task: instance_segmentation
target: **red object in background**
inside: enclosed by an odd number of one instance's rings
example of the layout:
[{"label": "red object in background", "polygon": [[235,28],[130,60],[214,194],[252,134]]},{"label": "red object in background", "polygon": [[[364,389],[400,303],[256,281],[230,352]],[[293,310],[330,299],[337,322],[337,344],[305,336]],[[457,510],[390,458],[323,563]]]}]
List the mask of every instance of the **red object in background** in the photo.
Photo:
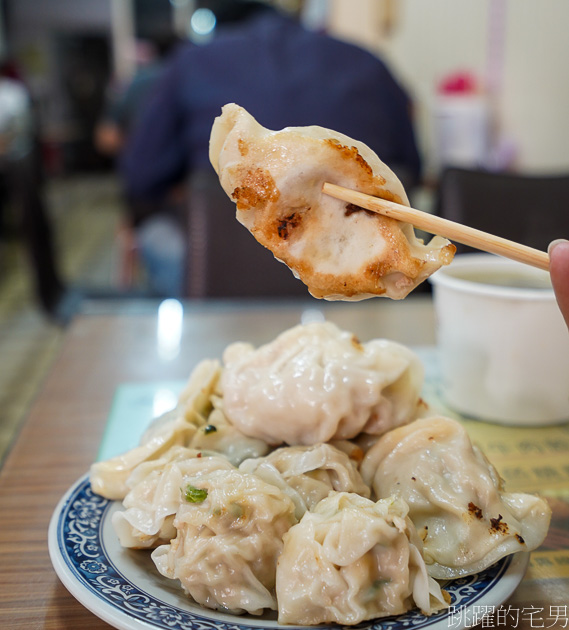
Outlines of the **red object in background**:
[{"label": "red object in background", "polygon": [[64,150],[62,144],[49,140],[45,140],[41,142],[41,156],[45,174],[50,177],[63,175],[65,171],[64,156],[63,154]]},{"label": "red object in background", "polygon": [[0,63],[0,76],[24,83],[23,78],[21,73],[17,65],[14,61],[8,59]]},{"label": "red object in background", "polygon": [[471,73],[465,72],[457,72],[459,73],[452,74],[443,79],[438,86],[438,92],[442,94],[473,94],[478,92],[478,85],[476,79]]}]

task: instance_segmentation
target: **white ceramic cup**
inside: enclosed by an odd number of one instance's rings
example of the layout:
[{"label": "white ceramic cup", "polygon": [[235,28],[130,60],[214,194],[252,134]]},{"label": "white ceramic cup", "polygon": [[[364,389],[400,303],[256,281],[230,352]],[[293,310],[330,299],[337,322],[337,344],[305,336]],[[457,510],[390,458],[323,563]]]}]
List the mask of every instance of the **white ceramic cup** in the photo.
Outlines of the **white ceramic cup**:
[{"label": "white ceramic cup", "polygon": [[557,305],[548,273],[523,264],[487,254],[466,254],[456,256],[453,262],[432,276],[443,395],[448,406],[468,416],[505,424],[531,425],[569,422],[569,333]]}]

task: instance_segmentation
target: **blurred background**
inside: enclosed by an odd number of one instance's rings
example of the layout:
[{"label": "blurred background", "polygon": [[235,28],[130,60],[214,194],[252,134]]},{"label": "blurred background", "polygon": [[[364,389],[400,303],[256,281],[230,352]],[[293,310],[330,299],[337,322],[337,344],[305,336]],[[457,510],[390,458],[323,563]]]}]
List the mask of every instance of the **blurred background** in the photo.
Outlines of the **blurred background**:
[{"label": "blurred background", "polygon": [[[0,0],[0,357],[0,428],[8,441],[59,347],[65,327],[86,301],[109,300],[120,302],[171,297],[225,297],[222,289],[197,288],[206,273],[196,258],[205,234],[174,222],[138,223],[145,210],[133,210],[119,166],[134,108],[142,108],[164,67],[180,45],[210,46],[223,22],[214,3],[183,0]],[[407,188],[414,207],[474,223],[486,213],[494,232],[527,242],[545,247],[547,238],[568,236],[566,204],[569,199],[569,75],[567,71],[569,6],[566,0],[548,0],[546,9],[532,0],[276,0],[270,3],[314,33],[329,35],[362,48],[383,61],[407,96],[421,167]],[[191,204],[185,186],[170,189],[166,203],[178,212]],[[488,187],[487,197],[475,202],[475,217],[462,214],[461,195],[471,199]],[[153,264],[165,251],[182,270]],[[332,84],[341,80],[337,66],[331,64],[325,80]],[[378,109],[378,118],[388,133],[393,127]],[[557,190],[553,201],[543,202],[552,186]],[[525,232],[511,231],[513,225],[527,224]],[[545,212],[559,201],[554,217]]]}]

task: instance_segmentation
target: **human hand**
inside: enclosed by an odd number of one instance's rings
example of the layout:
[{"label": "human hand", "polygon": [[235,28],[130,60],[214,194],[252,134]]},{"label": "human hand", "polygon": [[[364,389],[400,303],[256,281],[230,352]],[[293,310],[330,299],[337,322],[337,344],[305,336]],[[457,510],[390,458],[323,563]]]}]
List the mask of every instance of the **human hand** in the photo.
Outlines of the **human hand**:
[{"label": "human hand", "polygon": [[563,239],[559,239],[552,242],[549,246],[548,251],[550,258],[550,274],[554,290],[559,307],[569,328],[569,241]]},{"label": "human hand", "polygon": [[95,146],[99,152],[105,155],[112,156],[119,154],[123,147],[125,142],[125,137],[123,132],[117,124],[109,121],[102,121],[95,127],[94,140]]}]

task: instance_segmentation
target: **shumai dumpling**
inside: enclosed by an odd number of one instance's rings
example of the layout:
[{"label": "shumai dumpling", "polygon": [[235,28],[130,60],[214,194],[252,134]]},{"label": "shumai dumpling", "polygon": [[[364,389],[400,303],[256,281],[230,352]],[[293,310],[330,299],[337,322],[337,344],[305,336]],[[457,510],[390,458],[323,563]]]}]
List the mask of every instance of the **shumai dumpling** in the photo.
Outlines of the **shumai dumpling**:
[{"label": "shumai dumpling", "polygon": [[346,453],[326,443],[308,446],[283,447],[274,451],[265,457],[245,460],[238,468],[243,471],[253,473],[268,482],[279,487],[292,498],[296,507],[296,517],[300,519],[305,512],[312,509],[333,490],[340,492],[353,492],[366,497],[370,497],[370,488],[365,485],[355,464]]},{"label": "shumai dumpling", "polygon": [[417,356],[407,348],[394,342],[378,339],[361,344],[352,333],[342,331],[329,321],[296,326],[284,332],[271,342],[256,349],[248,344],[238,343],[228,346],[223,356],[224,368],[220,383],[225,413],[230,422],[247,435],[261,439],[270,444],[309,445],[336,439],[349,439],[363,432],[379,435],[396,426],[409,422],[417,416],[423,379],[423,368]]},{"label": "shumai dumpling", "polygon": [[237,203],[237,219],[305,284],[315,298],[358,300],[380,295],[401,299],[441,266],[450,263],[456,247],[441,237],[434,237],[427,246],[416,237],[412,226],[349,204],[322,193],[322,184],[328,182],[409,206],[403,186],[394,174],[369,147],[340,133],[317,126],[286,128],[280,131],[271,131],[261,126],[247,111],[235,104],[227,104],[213,124],[210,141],[210,159],[224,190]]},{"label": "shumai dumpling", "polygon": [[370,619],[401,614],[418,606],[424,614],[429,615],[448,606],[445,596],[437,582],[428,576],[421,554],[421,541],[407,515],[407,507],[402,500],[384,500],[375,502],[352,493],[333,493],[318,504],[314,510],[305,514],[299,523],[291,528],[284,536],[284,548],[277,566],[276,589],[279,608],[278,623],[313,625],[324,623],[351,625]]},{"label": "shumai dumpling", "polygon": [[529,494],[505,492],[498,474],[479,449],[472,445],[464,427],[455,420],[442,417],[423,418],[387,433],[367,452],[360,469],[364,480],[373,488],[376,498],[398,496],[408,504],[410,517],[423,540],[425,562],[430,575],[439,579],[460,577],[477,573],[487,568],[504,556],[520,551],[531,551],[542,543],[547,533],[551,515],[550,507],[544,499]]},{"label": "shumai dumpling", "polygon": [[261,614],[264,609],[276,609],[274,590],[277,559],[282,550],[284,533],[296,522],[293,501],[278,488],[251,474],[228,470],[213,472],[203,477],[187,480],[185,489],[188,499],[178,509],[174,522],[177,534],[170,544],[159,547],[152,552],[152,558],[159,572],[166,577],[179,580],[184,591],[201,605],[238,614],[245,612],[255,615]]}]

